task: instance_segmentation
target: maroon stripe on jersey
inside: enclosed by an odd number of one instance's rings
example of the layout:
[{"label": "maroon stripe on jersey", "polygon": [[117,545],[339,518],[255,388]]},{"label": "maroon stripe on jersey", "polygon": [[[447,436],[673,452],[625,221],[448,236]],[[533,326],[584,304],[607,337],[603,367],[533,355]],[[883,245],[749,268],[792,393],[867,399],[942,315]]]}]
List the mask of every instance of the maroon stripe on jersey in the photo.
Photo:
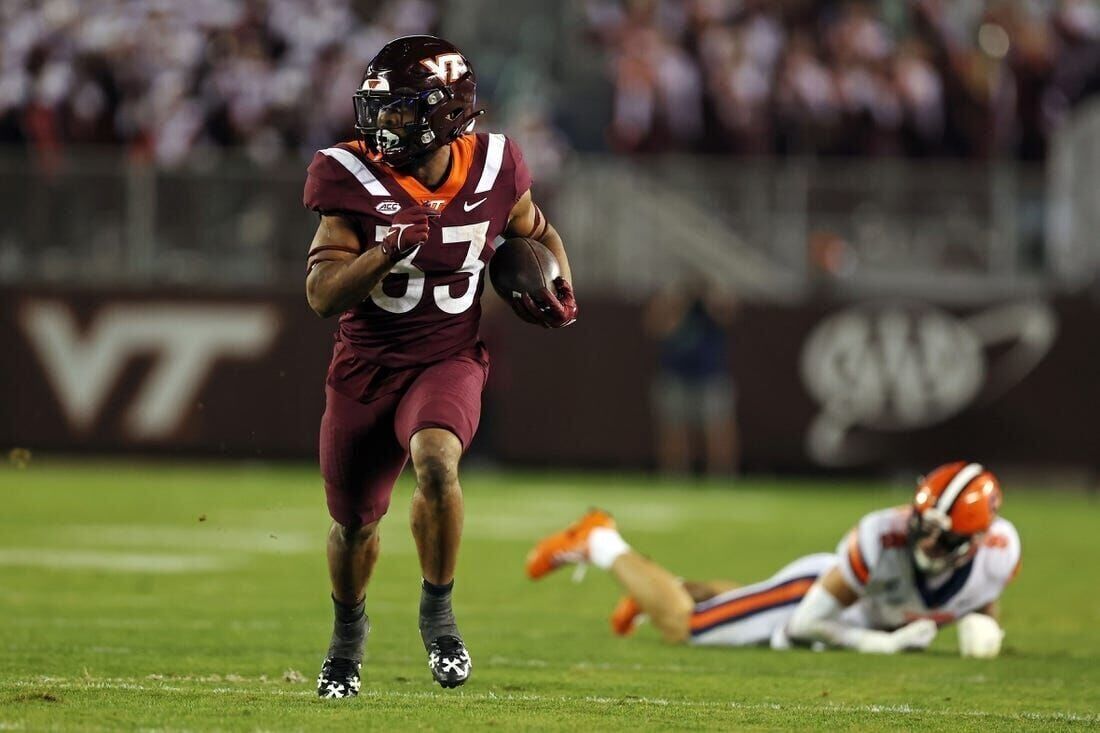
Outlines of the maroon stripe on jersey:
[{"label": "maroon stripe on jersey", "polygon": [[530,231],[526,236],[531,239],[540,240],[548,228],[548,222],[537,205],[533,204],[534,212],[534,222]]},{"label": "maroon stripe on jersey", "polygon": [[317,258],[310,258],[307,263],[307,270],[306,268],[307,275],[318,265],[326,262],[343,261],[339,258],[335,257],[319,257]]},{"label": "maroon stripe on jersey", "polygon": [[548,227],[548,222],[537,205],[534,205],[536,217],[536,232],[532,238],[539,239],[545,234]]},{"label": "maroon stripe on jersey", "polygon": [[330,252],[342,252],[359,256],[360,250],[339,245],[324,245],[311,250],[307,262],[307,274],[319,264],[325,262],[336,261],[344,258],[333,256],[331,254],[322,256],[322,253]]},{"label": "maroon stripe on jersey", "polygon": [[309,255],[311,258],[320,253],[326,251],[339,251],[357,255],[361,254],[360,249],[339,245],[324,245],[310,250]]}]

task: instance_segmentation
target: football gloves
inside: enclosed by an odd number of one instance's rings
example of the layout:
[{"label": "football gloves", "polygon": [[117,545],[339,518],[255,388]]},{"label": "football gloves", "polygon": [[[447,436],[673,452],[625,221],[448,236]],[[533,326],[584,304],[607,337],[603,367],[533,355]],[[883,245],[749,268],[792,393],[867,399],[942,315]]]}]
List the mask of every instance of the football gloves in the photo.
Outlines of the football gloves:
[{"label": "football gloves", "polygon": [[554,292],[545,287],[534,293],[514,294],[511,303],[512,308],[520,318],[530,323],[549,328],[562,328],[576,322],[578,309],[571,284],[561,276],[553,280]]},{"label": "football gloves", "polygon": [[937,624],[929,619],[919,619],[891,632],[886,632],[874,630],[860,629],[855,647],[859,652],[875,654],[895,654],[900,652],[924,650],[931,644],[937,634],[938,628]]},{"label": "football gloves", "polygon": [[439,216],[439,211],[425,206],[417,206],[399,211],[393,218],[390,229],[382,241],[380,247],[383,253],[391,262],[395,263],[403,258],[411,251],[427,241],[429,234],[429,221]]}]

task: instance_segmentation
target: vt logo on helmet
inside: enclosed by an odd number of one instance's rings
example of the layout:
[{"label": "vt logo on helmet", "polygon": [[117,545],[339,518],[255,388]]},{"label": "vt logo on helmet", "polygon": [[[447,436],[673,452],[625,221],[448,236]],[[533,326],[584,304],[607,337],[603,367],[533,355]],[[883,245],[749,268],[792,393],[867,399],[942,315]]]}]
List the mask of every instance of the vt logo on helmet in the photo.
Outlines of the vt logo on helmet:
[{"label": "vt logo on helmet", "polygon": [[360,88],[354,95],[356,128],[372,159],[397,167],[402,167],[454,140],[472,129],[475,120],[484,110],[475,111],[476,97],[476,79],[472,65],[453,44],[434,36],[418,35],[398,38],[385,45],[367,66]]},{"label": "vt logo on helmet", "polygon": [[468,70],[467,62],[460,53],[448,53],[439,55],[434,58],[422,59],[421,63],[447,84],[453,83],[462,77]]}]

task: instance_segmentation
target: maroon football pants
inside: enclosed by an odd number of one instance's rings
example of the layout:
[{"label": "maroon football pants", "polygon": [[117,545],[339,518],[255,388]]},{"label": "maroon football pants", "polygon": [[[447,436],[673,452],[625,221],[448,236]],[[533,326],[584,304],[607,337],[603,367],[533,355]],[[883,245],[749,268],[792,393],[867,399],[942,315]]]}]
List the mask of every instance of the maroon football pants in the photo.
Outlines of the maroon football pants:
[{"label": "maroon football pants", "polygon": [[320,462],[330,516],[338,523],[347,527],[377,521],[387,512],[394,486],[409,457],[410,442],[414,433],[427,428],[443,428],[457,436],[464,450],[468,448],[479,424],[482,393],[488,373],[487,358],[481,353],[464,353],[420,369],[402,370],[394,390],[394,379],[386,381],[390,385],[375,396],[369,388],[360,400],[350,397],[343,392],[355,393],[356,389],[342,389],[341,379],[331,376],[326,387],[326,406],[320,428]]}]

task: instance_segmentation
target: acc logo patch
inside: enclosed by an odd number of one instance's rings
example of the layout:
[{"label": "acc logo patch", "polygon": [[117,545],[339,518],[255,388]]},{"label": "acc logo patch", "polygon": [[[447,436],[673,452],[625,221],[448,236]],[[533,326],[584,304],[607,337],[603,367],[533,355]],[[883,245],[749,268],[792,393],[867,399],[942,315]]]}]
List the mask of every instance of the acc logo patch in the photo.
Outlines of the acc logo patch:
[{"label": "acc logo patch", "polygon": [[397,213],[403,207],[396,201],[389,200],[379,203],[376,207],[376,211],[384,215],[391,215]]}]

